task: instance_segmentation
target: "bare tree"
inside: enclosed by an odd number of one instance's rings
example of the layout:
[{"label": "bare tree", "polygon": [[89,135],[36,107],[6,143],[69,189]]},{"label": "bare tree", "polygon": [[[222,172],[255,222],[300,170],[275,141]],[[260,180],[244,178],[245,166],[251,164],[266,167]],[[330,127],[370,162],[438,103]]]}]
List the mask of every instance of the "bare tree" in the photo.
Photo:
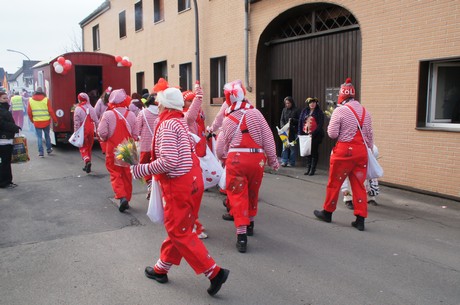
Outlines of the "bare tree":
[{"label": "bare tree", "polygon": [[69,41],[70,41],[69,45],[64,47],[64,53],[73,52],[79,52],[83,51],[81,33],[76,33],[75,30],[73,30],[72,35],[69,36]]}]

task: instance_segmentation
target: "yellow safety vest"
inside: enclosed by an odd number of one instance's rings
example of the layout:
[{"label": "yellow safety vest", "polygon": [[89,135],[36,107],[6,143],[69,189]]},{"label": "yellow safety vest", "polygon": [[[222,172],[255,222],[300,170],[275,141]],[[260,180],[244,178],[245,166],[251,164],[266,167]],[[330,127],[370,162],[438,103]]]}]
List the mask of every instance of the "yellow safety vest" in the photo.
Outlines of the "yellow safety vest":
[{"label": "yellow safety vest", "polygon": [[11,99],[12,109],[12,111],[23,111],[23,106],[22,97],[18,95],[14,95]]},{"label": "yellow safety vest", "polygon": [[45,97],[42,101],[38,101],[31,98],[29,100],[30,106],[32,111],[33,119],[34,122],[41,121],[47,121],[51,119],[48,109],[48,99]]}]

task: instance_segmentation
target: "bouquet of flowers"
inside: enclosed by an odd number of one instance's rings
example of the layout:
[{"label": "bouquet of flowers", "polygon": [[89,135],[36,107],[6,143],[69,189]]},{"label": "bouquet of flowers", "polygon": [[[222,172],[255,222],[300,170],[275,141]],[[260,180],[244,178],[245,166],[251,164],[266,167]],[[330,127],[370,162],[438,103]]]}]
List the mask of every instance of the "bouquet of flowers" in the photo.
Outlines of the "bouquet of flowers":
[{"label": "bouquet of flowers", "polygon": [[114,152],[115,156],[115,165],[124,167],[128,167],[132,165],[137,165],[139,162],[139,155],[137,147],[137,143],[131,138],[129,138],[121,143],[116,147]]}]

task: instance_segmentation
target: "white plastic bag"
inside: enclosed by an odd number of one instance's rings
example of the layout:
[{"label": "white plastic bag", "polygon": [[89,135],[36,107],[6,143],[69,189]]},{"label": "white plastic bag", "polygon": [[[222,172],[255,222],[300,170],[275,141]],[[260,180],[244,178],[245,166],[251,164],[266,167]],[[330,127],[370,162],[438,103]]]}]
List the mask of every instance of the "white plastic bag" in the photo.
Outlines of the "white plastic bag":
[{"label": "white plastic bag", "polygon": [[374,155],[374,154],[370,148],[367,148],[368,155],[367,174],[367,179],[374,179],[379,178],[383,176],[383,169],[378,162]]},{"label": "white plastic bag", "polygon": [[226,188],[226,169],[224,168],[220,179],[218,185],[221,188],[219,189],[225,190]]},{"label": "white plastic bag", "polygon": [[204,189],[207,189],[216,186],[219,182],[224,171],[222,166],[219,161],[211,151],[207,145],[206,148],[206,155],[199,158],[203,176]]},{"label": "white plastic bag", "polygon": [[81,125],[71,136],[69,139],[69,143],[73,145],[74,146],[79,147],[79,148],[83,146],[84,142],[84,124]]},{"label": "white plastic bag", "polygon": [[162,196],[161,192],[161,188],[158,181],[153,178],[152,177],[151,191],[147,213],[147,215],[152,222],[155,223],[163,223],[164,221],[164,210]]},{"label": "white plastic bag", "polygon": [[304,157],[305,156],[310,156],[311,154],[312,136],[310,135],[299,135],[299,140],[300,156]]}]

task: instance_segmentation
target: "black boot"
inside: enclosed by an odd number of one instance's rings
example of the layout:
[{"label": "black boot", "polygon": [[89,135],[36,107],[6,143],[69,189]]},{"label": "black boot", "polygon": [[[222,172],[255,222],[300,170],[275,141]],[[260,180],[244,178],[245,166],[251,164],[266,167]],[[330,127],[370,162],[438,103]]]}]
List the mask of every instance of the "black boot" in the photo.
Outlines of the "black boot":
[{"label": "black boot", "polygon": [[365,221],[365,218],[361,216],[356,216],[356,220],[355,221],[351,223],[351,225],[360,231],[364,231],[365,227],[364,225]]},{"label": "black boot", "polygon": [[238,234],[237,237],[237,241],[236,245],[237,249],[240,253],[242,253],[246,252],[247,248],[247,234]]},{"label": "black boot", "polygon": [[310,171],[308,175],[311,176],[313,176],[315,173],[318,160],[317,158],[312,158],[311,161],[311,167]]},{"label": "black boot", "polygon": [[322,211],[314,210],[314,215],[318,218],[326,222],[330,223],[332,219],[332,212],[330,212],[323,210]]},{"label": "black boot", "polygon": [[306,171],[304,174],[305,175],[309,175],[310,173],[312,162],[312,158],[311,156],[307,156]]},{"label": "black boot", "polygon": [[222,268],[221,268],[219,272],[214,278],[210,280],[211,284],[207,291],[209,295],[213,296],[219,291],[221,287],[226,281],[228,277],[230,271],[226,269]]},{"label": "black boot", "polygon": [[249,226],[247,226],[247,235],[249,236],[253,236],[254,232],[254,221],[251,221]]},{"label": "black boot", "polygon": [[92,166],[91,162],[87,162],[85,166],[85,169],[86,173],[90,173],[91,171],[91,164]]}]

